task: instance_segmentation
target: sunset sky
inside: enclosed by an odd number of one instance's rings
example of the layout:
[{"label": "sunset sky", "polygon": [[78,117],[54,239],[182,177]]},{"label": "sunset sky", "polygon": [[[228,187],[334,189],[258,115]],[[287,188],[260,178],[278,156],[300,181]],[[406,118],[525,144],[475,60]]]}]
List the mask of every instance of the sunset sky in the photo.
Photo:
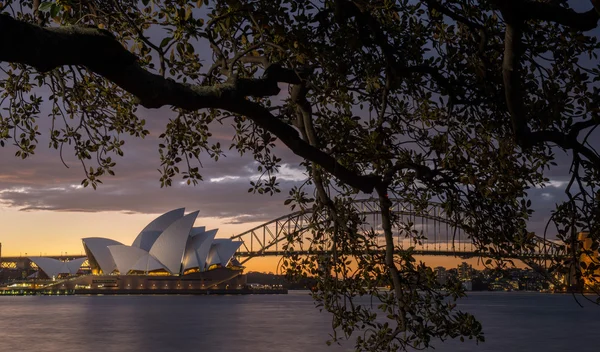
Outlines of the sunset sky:
[{"label": "sunset sky", "polygon": [[[130,244],[144,226],[157,216],[174,208],[186,207],[187,211],[201,211],[195,226],[220,229],[216,237],[229,237],[292,211],[282,203],[292,185],[299,185],[306,177],[298,167],[299,159],[284,147],[278,148],[277,153],[285,162],[280,177],[281,193],[273,196],[248,193],[249,181],[257,177],[256,167],[250,156],[241,157],[232,151],[217,163],[204,159],[203,182],[196,186],[189,186],[178,181],[170,188],[160,188],[159,173],[158,137],[172,114],[168,109],[142,110],[140,116],[146,119],[151,135],[143,139],[126,138],[125,157],[117,160],[116,177],[105,176],[97,190],[80,186],[84,173],[79,163],[72,156],[72,150],[66,149],[64,155],[69,169],[61,163],[58,151],[48,148],[47,132],[41,136],[36,154],[25,161],[14,156],[15,148],[9,145],[0,150],[0,161],[3,166],[0,172],[0,220],[3,226],[0,236],[3,256],[72,253],[82,253],[81,238],[95,236],[106,237]],[[551,174],[552,180],[546,188],[530,190],[530,195],[538,211],[530,225],[532,230],[541,233],[556,201],[561,199],[567,173],[565,167],[559,167]],[[230,144],[232,131],[229,126],[216,124],[212,127],[215,140],[226,146]],[[250,260],[248,270],[275,271],[277,260],[268,258]],[[461,260],[454,258],[427,258],[427,264],[453,266]],[[40,131],[48,131],[48,119],[40,119]]]},{"label": "sunset sky", "polygon": [[[48,140],[49,119],[39,119],[42,135],[35,155],[25,161],[15,157],[16,148],[9,145],[0,150],[0,161],[3,166],[0,171],[0,218],[3,228],[0,238],[3,256],[72,253],[82,253],[81,238],[95,236],[108,237],[129,245],[144,226],[157,216],[174,208],[185,207],[187,212],[197,210],[201,211],[195,226],[220,229],[216,237],[230,237],[291,211],[283,203],[290,186],[307,178],[296,166],[299,161],[287,149],[281,148],[279,155],[290,162],[281,167],[280,181],[283,191],[275,197],[248,193],[249,181],[257,178],[256,166],[250,157],[241,157],[233,151],[216,163],[208,159],[203,160],[203,182],[196,186],[188,186],[179,179],[169,188],[160,188],[158,137],[172,115],[168,108],[154,111],[142,111],[140,115],[147,120],[147,127],[152,133],[143,140],[127,138],[124,157],[117,161],[116,177],[107,176],[97,190],[80,187],[84,174],[81,164],[72,157],[73,151],[66,149],[64,156],[69,169],[63,165],[58,151],[47,148]],[[215,139],[228,146],[232,135],[229,127],[215,124],[213,134]]]},{"label": "sunset sky", "polygon": [[[248,193],[249,181],[256,178],[256,167],[249,156],[241,157],[232,151],[217,163],[204,159],[204,181],[196,186],[189,186],[177,181],[171,188],[160,188],[159,175],[158,136],[172,114],[168,109],[142,111],[140,116],[146,118],[150,136],[143,140],[128,138],[125,147],[125,157],[117,161],[116,177],[106,176],[97,190],[80,187],[84,174],[80,164],[72,157],[72,151],[67,149],[64,155],[69,169],[62,165],[58,151],[47,148],[47,133],[41,136],[36,154],[29,159],[24,160],[14,157],[15,148],[10,145],[0,150],[0,161],[3,166],[0,172],[0,220],[3,226],[0,236],[3,256],[22,255],[54,255],[63,253],[82,254],[81,238],[97,236],[111,238],[129,245],[144,226],[157,216],[174,208],[186,207],[187,211],[201,211],[195,226],[220,229],[217,237],[229,237],[292,211],[282,204],[291,185],[301,183],[306,177],[297,166],[299,159],[284,147],[278,148],[278,154],[285,162],[280,176],[281,194],[270,196]],[[565,179],[558,172],[547,188],[531,190],[530,194],[539,211],[530,226],[537,231],[542,231],[556,200],[560,199]],[[276,259],[267,258],[248,261],[248,270],[276,271]],[[230,127],[214,124],[214,137],[225,145],[229,145],[232,132]],[[426,259],[428,264],[454,266],[461,259],[438,257]],[[48,120],[40,119],[40,129],[43,133]]]}]

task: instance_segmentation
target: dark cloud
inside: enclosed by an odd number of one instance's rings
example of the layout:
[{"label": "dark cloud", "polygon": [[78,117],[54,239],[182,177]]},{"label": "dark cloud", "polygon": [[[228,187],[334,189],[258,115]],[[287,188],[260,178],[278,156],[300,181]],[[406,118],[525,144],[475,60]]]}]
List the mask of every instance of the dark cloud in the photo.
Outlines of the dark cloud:
[{"label": "dark cloud", "polygon": [[289,188],[297,182],[293,181],[280,181],[282,192],[272,196],[247,193],[249,186],[246,178],[232,181],[204,182],[197,186],[177,185],[167,188],[159,188],[151,181],[132,180],[116,181],[104,184],[99,191],[74,185],[68,185],[45,187],[38,186],[14,187],[0,191],[0,199],[5,205],[27,211],[36,210],[93,212],[102,211],[115,211],[141,213],[162,213],[167,210],[179,207],[185,207],[189,210],[200,209],[200,216],[207,217],[229,218],[233,222],[242,222],[265,221],[289,213],[288,207],[282,206]]},{"label": "dark cloud", "polygon": [[[66,146],[62,156],[69,167],[63,166],[59,151],[47,148],[48,143],[49,119],[40,119],[40,138],[36,154],[25,160],[14,157],[15,147],[7,146],[0,153],[0,200],[4,205],[24,210],[74,211],[83,212],[116,211],[139,213],[161,213],[169,209],[184,206],[189,209],[200,209],[201,216],[227,218],[234,222],[264,221],[285,214],[289,210],[282,205],[290,188],[305,177],[296,166],[300,159],[280,143],[274,152],[289,164],[282,165],[280,177],[281,193],[271,197],[248,193],[249,181],[257,177],[256,164],[250,155],[241,156],[234,150],[226,151],[227,156],[216,162],[206,157],[201,160],[203,165],[201,172],[205,181],[196,186],[181,185],[181,177],[175,177],[173,187],[160,189],[159,174],[160,163],[158,150],[159,138],[169,119],[176,115],[168,108],[155,110],[140,109],[139,115],[147,121],[146,126],[151,134],[143,140],[125,136],[124,157],[116,159],[116,176],[104,176],[103,183],[96,191],[90,188],[84,189],[79,186],[85,175],[81,164],[73,155],[73,151]],[[229,146],[234,132],[230,125],[214,123],[211,127],[214,142],[219,142],[224,146]]]},{"label": "dark cloud", "polygon": [[[239,156],[235,150],[228,151],[226,157],[214,162],[206,157],[202,157],[204,181],[197,186],[185,186],[178,183],[181,179],[177,178],[173,187],[161,189],[157,170],[160,166],[158,150],[159,138],[170,118],[177,116],[168,108],[150,110],[139,108],[139,116],[145,119],[150,135],[144,139],[125,137],[125,157],[117,158],[116,177],[106,176],[98,190],[77,188],[85,174],[79,161],[74,158],[72,149],[65,148],[63,156],[69,168],[63,166],[59,152],[48,148],[48,133],[51,123],[50,118],[42,117],[39,121],[41,135],[36,154],[26,161],[13,157],[16,149],[10,146],[0,149],[0,201],[7,206],[24,210],[75,211],[89,212],[116,211],[139,213],[161,213],[172,208],[184,206],[189,209],[200,209],[201,216],[226,218],[233,222],[266,221],[290,212],[283,204],[288,189],[299,182],[296,167],[301,160],[279,142],[275,153],[290,165],[283,169],[284,178],[281,182],[282,193],[272,197],[247,193],[250,179],[257,171],[251,155]],[[559,164],[545,173],[552,180],[548,187],[529,190],[528,194],[536,211],[529,223],[529,228],[539,234],[543,232],[555,205],[565,199],[564,189],[568,180],[572,154],[555,148],[555,161]],[[229,121],[222,124],[214,123],[210,126],[213,136],[211,140],[227,148],[234,133]],[[279,99],[285,99],[287,91],[283,86]]]},{"label": "dark cloud", "polygon": [[[281,194],[271,197],[248,193],[249,179],[256,175],[256,165],[249,154],[241,157],[234,151],[228,151],[228,156],[216,162],[209,159],[203,161],[202,171],[205,181],[196,186],[179,185],[181,178],[176,178],[173,187],[161,189],[159,181],[158,133],[163,129],[170,112],[161,110],[142,115],[156,126],[151,126],[152,135],[143,140],[128,138],[125,147],[125,157],[117,159],[116,176],[105,176],[98,190],[77,188],[84,176],[80,164],[71,157],[66,157],[71,168],[65,168],[61,163],[58,151],[45,148],[41,141],[37,154],[27,161],[15,158],[10,146],[0,153],[0,200],[6,205],[24,210],[75,211],[89,212],[106,211],[116,211],[140,213],[161,213],[169,209],[184,206],[189,209],[200,209],[201,216],[226,218],[235,223],[270,220],[291,211],[282,204],[290,187],[300,182],[293,182],[301,178],[296,167],[300,159],[283,146],[277,147],[277,152],[288,164],[282,169]],[[568,177],[568,155],[563,153],[561,161],[550,177],[551,181],[547,187],[530,189],[528,193],[536,211],[529,224],[530,230],[542,233],[555,205],[565,199],[564,190]],[[216,137],[225,144],[231,137],[231,129],[217,124],[213,127]]]}]

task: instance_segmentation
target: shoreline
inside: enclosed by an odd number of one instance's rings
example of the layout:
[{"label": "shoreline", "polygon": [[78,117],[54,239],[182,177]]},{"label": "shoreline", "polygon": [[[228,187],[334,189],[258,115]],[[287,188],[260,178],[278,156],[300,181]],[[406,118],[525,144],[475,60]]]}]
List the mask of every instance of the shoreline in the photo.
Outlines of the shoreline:
[{"label": "shoreline", "polygon": [[22,289],[18,290],[0,290],[0,296],[63,296],[67,295],[90,296],[104,296],[127,295],[217,295],[233,295],[274,294],[288,294],[288,289],[203,289],[185,290],[177,289],[167,290],[145,289],[128,289],[124,290],[118,289],[86,289],[64,290],[43,290]]}]

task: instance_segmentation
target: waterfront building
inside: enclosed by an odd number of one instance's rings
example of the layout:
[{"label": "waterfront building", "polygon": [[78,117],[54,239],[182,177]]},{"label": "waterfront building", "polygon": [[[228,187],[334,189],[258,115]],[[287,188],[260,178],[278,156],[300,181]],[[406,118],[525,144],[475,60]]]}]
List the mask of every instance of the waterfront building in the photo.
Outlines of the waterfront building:
[{"label": "waterfront building", "polygon": [[199,211],[185,215],[185,208],[179,208],[163,214],[150,223],[140,232],[130,246],[111,239],[95,237],[82,239],[83,245],[91,271],[90,275],[76,275],[85,258],[65,262],[57,259],[38,257],[29,257],[33,261],[51,282],[44,286],[64,290],[127,290],[128,292],[153,290],[181,290],[232,289],[244,286],[243,269],[233,257],[242,242],[225,239],[214,239],[218,229],[208,230],[204,227],[193,227]]},{"label": "waterfront building", "polygon": [[[30,260],[36,264],[39,269],[41,269],[48,278],[55,279],[61,276],[71,276],[77,274],[81,266],[86,259],[85,257],[76,259],[69,261],[63,261],[56,259],[52,258],[40,257],[29,257]],[[38,276],[36,274],[36,279]]]}]

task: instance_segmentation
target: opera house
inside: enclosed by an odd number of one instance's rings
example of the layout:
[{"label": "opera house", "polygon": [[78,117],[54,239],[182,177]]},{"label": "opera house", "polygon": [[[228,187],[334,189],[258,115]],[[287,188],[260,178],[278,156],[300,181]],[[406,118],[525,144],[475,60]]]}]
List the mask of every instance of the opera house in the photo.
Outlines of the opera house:
[{"label": "opera house", "polygon": [[52,282],[50,286],[63,290],[92,291],[104,291],[109,290],[136,293],[167,291],[222,289],[234,289],[245,285],[245,277],[241,275],[243,269],[233,257],[241,243],[227,239],[214,239],[218,229],[208,230],[203,227],[193,227],[199,211],[185,215],[185,208],[180,208],[161,215],[145,227],[130,245],[126,245],[112,239],[95,237],[82,239],[91,271],[89,275],[76,275],[86,257],[66,262],[51,258],[29,257]]}]

